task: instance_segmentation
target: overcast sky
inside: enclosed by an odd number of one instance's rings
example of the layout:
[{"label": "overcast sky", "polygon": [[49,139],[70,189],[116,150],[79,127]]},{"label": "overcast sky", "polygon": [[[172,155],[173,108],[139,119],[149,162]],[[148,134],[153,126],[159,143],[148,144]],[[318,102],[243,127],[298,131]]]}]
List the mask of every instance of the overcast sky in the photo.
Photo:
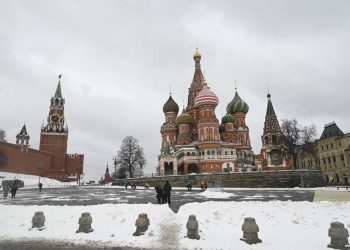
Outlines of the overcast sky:
[{"label": "overcast sky", "polygon": [[85,172],[88,178],[101,178],[107,162],[111,165],[112,159],[125,136],[131,135],[137,138],[144,149],[148,164],[144,172],[155,172],[161,142],[160,127],[164,120],[162,108],[169,95],[169,85],[171,84],[173,97],[180,107],[186,105],[188,88],[193,78],[194,68],[193,54],[197,45],[202,55],[202,68],[210,88],[218,96],[220,103],[216,110],[217,117],[221,120],[227,104],[234,97],[234,81],[237,80],[239,95],[251,107],[245,121],[250,128],[251,141],[254,153],[259,153],[267,102],[266,95],[269,86],[273,104],[279,120],[295,118],[303,125],[315,124],[320,135],[325,124],[335,120],[343,132],[350,132],[349,100],[350,80],[350,1],[294,1],[161,1],[67,1],[9,1],[0,0],[0,128],[7,130],[7,140],[13,143],[24,122],[31,137],[31,147],[38,148],[42,121],[46,119],[49,111],[49,101],[57,86],[57,75],[62,74],[62,92],[65,99],[65,115],[70,129],[68,152],[85,153]]}]

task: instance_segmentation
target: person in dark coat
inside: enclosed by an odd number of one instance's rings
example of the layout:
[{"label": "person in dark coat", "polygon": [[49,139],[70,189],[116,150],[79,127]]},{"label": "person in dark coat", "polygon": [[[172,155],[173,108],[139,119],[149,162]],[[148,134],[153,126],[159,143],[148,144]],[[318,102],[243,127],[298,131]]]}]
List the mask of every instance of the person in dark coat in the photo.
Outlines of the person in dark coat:
[{"label": "person in dark coat", "polygon": [[171,191],[172,188],[168,180],[166,180],[166,182],[163,188],[163,191],[166,198],[166,201],[169,205],[170,207],[171,199],[170,201]]},{"label": "person in dark coat", "polygon": [[6,182],[3,186],[3,191],[4,199],[7,199],[8,193],[10,188],[8,184]]},{"label": "person in dark coat", "polygon": [[44,185],[40,182],[38,185],[40,193],[42,190],[42,186]]},{"label": "person in dark coat", "polygon": [[11,198],[14,199],[15,199],[16,194],[17,190],[16,181],[13,186],[12,185],[10,192],[11,190]]},{"label": "person in dark coat", "polygon": [[156,193],[156,197],[159,205],[160,204],[162,203],[163,194],[163,190],[161,186],[160,185],[156,185],[155,188],[157,195]]},{"label": "person in dark coat", "polygon": [[204,186],[205,190],[209,189],[208,188],[208,183],[206,182],[205,181]]},{"label": "person in dark coat", "polygon": [[191,191],[192,187],[192,183],[190,182],[188,182],[187,187],[188,191]]}]

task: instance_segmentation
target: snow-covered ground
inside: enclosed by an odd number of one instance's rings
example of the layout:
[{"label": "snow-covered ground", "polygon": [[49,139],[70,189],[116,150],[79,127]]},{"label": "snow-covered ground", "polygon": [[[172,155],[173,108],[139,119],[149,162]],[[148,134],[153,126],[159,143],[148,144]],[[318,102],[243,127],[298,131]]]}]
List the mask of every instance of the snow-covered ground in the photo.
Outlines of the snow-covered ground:
[{"label": "snow-covered ground", "polygon": [[[279,201],[263,202],[233,202],[216,202],[190,203],[181,207],[177,214],[172,212],[167,205],[143,204],[109,204],[90,206],[22,206],[0,205],[0,212],[2,223],[0,223],[0,239],[14,239],[18,240],[28,238],[51,240],[68,241],[80,244],[93,244],[110,246],[129,246],[150,249],[242,249],[291,250],[300,249],[315,250],[326,249],[329,242],[328,231],[331,222],[338,221],[344,223],[346,228],[350,229],[350,203],[342,202],[283,202]],[[263,242],[259,244],[251,246],[240,240],[242,236],[241,227],[245,217],[254,217],[260,229],[259,236]],[[186,238],[186,222],[190,214],[196,215],[199,225],[201,240],[193,240]],[[136,229],[135,222],[139,213],[147,213],[150,220],[150,225],[145,235],[137,237],[131,236]],[[87,234],[74,232],[78,229],[78,220],[82,212],[90,212],[93,219],[92,227],[94,232]],[[36,229],[30,230],[32,217],[36,211],[43,211],[46,218],[45,229],[40,232]]]},{"label": "snow-covered ground", "polygon": [[[24,188],[38,188],[39,176],[32,175],[28,175],[12,173],[4,172],[0,172],[0,186],[3,179],[4,180],[9,180],[18,179],[24,181]],[[43,177],[40,177],[40,181],[43,185],[44,188],[62,187],[75,186],[78,184],[75,182],[62,182],[55,180]]]}]

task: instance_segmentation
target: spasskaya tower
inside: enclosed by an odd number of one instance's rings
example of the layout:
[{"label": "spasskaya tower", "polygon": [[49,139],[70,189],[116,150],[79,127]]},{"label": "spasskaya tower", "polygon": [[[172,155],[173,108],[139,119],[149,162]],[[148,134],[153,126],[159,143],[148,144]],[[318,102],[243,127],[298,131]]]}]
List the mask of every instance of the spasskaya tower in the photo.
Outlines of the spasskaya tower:
[{"label": "spasskaya tower", "polygon": [[47,117],[46,123],[43,123],[41,129],[39,150],[48,152],[53,155],[52,159],[52,163],[49,171],[45,171],[44,175],[52,177],[68,176],[74,174],[78,175],[82,174],[83,166],[83,160],[84,156],[76,154],[71,155],[67,154],[68,128],[67,124],[65,123],[64,108],[65,100],[62,96],[61,85],[61,79],[62,75],[59,76],[58,84],[54,95],[50,101],[50,108],[49,113]]}]

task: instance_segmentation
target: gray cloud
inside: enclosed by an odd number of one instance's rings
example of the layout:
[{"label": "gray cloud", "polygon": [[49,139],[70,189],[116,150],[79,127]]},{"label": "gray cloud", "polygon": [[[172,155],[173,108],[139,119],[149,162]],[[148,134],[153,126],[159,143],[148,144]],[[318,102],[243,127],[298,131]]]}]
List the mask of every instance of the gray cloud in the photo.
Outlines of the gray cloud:
[{"label": "gray cloud", "polygon": [[128,135],[136,136],[144,148],[148,163],[146,172],[154,171],[160,146],[160,127],[163,121],[162,107],[168,96],[170,83],[174,98],[181,107],[187,99],[187,91],[193,76],[194,64],[192,57],[197,42],[202,55],[202,66],[209,85],[219,98],[220,102],[216,113],[219,118],[224,115],[226,105],[234,96],[234,79],[238,80],[239,95],[251,106],[247,119],[254,151],[259,153],[261,145],[260,139],[266,108],[266,97],[267,87],[271,89],[272,100],[279,119],[296,117],[302,125],[316,124],[320,135],[325,123],[335,120],[344,132],[350,132],[350,119],[348,115],[349,97],[349,53],[350,3],[346,1],[177,1],[170,2],[156,1],[1,1],[0,6],[0,101],[1,109],[0,126],[7,131],[9,141],[13,142],[24,121],[30,133],[32,147],[38,148],[41,122],[48,115],[49,101],[56,88],[58,74],[63,73],[62,88],[66,100],[66,119],[70,128],[69,143],[69,152],[86,153],[85,169],[88,176],[98,178],[103,174],[105,165],[117,151],[123,138]]}]

